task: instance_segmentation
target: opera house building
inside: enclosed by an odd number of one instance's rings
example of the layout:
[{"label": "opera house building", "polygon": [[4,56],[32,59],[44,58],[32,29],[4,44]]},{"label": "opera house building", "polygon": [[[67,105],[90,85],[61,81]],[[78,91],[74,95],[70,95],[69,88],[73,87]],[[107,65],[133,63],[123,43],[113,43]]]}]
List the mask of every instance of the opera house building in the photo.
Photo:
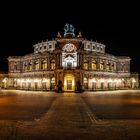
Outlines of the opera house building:
[{"label": "opera house building", "polygon": [[106,53],[106,45],[93,41],[88,40],[82,37],[81,32],[76,35],[74,31],[74,27],[70,24],[66,24],[64,27],[64,34],[61,35],[59,31],[55,39],[43,41],[37,44],[33,45],[34,51],[33,53],[22,56],[9,56],[8,59],[9,70],[7,76],[1,76],[1,88],[15,89],[30,90],[57,90],[59,83],[61,83],[63,91],[75,91],[78,83],[80,83],[82,90],[86,91],[107,90],[130,89],[138,89],[138,74],[132,74],[130,71],[130,62],[131,58],[126,56],[115,56],[111,54]]}]

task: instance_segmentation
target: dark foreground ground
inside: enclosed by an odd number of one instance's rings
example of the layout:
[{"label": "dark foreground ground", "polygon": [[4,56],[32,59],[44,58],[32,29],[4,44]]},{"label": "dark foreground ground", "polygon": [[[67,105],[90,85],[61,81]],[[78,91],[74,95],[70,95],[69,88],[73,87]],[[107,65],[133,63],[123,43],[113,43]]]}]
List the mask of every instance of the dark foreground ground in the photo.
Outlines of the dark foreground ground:
[{"label": "dark foreground ground", "polygon": [[0,140],[139,140],[140,138],[140,91],[119,91],[99,92],[78,94],[70,93],[59,94],[53,93],[38,92],[18,91],[0,91]]}]

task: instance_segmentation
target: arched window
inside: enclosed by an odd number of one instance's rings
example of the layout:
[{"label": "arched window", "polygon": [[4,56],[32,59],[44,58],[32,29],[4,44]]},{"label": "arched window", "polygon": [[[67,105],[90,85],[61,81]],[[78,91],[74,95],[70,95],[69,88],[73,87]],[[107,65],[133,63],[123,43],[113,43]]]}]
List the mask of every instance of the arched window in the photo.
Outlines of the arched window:
[{"label": "arched window", "polygon": [[88,61],[85,60],[84,63],[84,69],[88,69]]},{"label": "arched window", "polygon": [[111,63],[107,62],[106,67],[107,71],[111,70],[110,69],[110,64]]},{"label": "arched window", "polygon": [[35,63],[35,70],[39,70],[39,62],[37,60]]},{"label": "arched window", "polygon": [[41,64],[42,64],[41,68],[44,70],[48,69],[47,68],[47,61],[45,60],[43,60]]},{"label": "arched window", "polygon": [[32,62],[29,62],[28,70],[31,71],[32,69]]},{"label": "arched window", "polygon": [[104,68],[104,63],[101,59],[100,64],[100,70],[103,70]]},{"label": "arched window", "polygon": [[125,71],[125,67],[126,67],[124,63],[122,63],[121,66],[121,71],[125,72],[123,71]]},{"label": "arched window", "polygon": [[51,69],[54,70],[55,68],[55,60],[51,60]]},{"label": "arched window", "polygon": [[27,65],[28,64],[24,63],[24,70],[27,71]]},{"label": "arched window", "polygon": [[92,45],[94,51],[96,48],[93,44],[93,47]]},{"label": "arched window", "polygon": [[116,66],[114,62],[112,65],[112,70],[115,71],[116,70]]},{"label": "arched window", "polygon": [[97,68],[97,61],[92,61],[92,67],[91,65],[92,69],[92,70],[96,70]]}]

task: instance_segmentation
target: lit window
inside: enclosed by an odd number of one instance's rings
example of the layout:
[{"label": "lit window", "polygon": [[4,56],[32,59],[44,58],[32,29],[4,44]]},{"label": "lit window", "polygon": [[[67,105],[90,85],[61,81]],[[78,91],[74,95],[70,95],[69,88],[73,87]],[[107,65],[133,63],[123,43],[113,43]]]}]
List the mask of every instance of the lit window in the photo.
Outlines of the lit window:
[{"label": "lit window", "polygon": [[55,69],[55,63],[51,63],[51,69]]},{"label": "lit window", "polygon": [[111,64],[107,63],[106,68],[108,70],[110,70],[110,65]]},{"label": "lit window", "polygon": [[88,80],[85,76],[84,79],[84,83],[88,83]]},{"label": "lit window", "polygon": [[88,62],[85,62],[84,65],[84,69],[88,69]]},{"label": "lit window", "polygon": [[51,62],[51,68],[52,70],[55,69],[55,61],[53,59]]},{"label": "lit window", "polygon": [[96,70],[97,68],[97,63],[96,62],[92,62],[92,70]]},{"label": "lit window", "polygon": [[39,63],[37,62],[35,62],[35,70],[39,70]]},{"label": "lit window", "polygon": [[47,69],[47,62],[45,61],[43,61],[42,65],[42,69],[45,70]]},{"label": "lit window", "polygon": [[31,71],[32,69],[32,63],[29,63],[29,65],[28,70]]},{"label": "lit window", "polygon": [[100,64],[100,70],[103,70],[104,68],[104,63],[102,61]]}]

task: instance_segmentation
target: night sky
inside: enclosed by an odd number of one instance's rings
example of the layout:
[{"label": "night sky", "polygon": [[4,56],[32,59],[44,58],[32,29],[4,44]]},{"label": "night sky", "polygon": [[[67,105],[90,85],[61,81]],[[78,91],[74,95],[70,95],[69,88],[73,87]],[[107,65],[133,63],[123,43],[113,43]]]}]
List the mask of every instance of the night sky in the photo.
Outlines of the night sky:
[{"label": "night sky", "polygon": [[84,3],[79,1],[76,5],[76,1],[72,1],[58,2],[49,2],[48,4],[44,2],[37,3],[33,1],[31,5],[27,2],[12,3],[14,2],[6,3],[1,3],[0,14],[0,69],[2,71],[7,70],[6,61],[7,56],[19,55],[23,55],[34,52],[32,45],[39,42],[44,41],[48,39],[55,38],[58,31],[60,31],[63,35],[63,28],[66,23],[70,23],[73,24],[76,30],[75,31],[77,34],[80,30],[84,38],[95,41],[100,42],[106,45],[106,52],[119,56],[129,56],[132,58],[131,63],[131,72],[140,72],[140,55],[139,51],[140,43],[139,45],[140,31],[140,14],[139,16],[140,10],[138,3],[125,3],[117,2],[107,3],[99,1],[97,2],[92,1],[93,3],[86,1]]}]

